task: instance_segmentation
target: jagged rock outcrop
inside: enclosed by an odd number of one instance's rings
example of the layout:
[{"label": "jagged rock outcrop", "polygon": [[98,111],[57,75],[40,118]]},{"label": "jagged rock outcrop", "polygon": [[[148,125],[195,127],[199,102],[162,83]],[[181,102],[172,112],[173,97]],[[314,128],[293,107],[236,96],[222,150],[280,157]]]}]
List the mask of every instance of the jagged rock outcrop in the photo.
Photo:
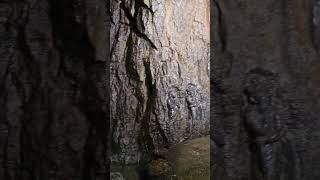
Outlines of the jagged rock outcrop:
[{"label": "jagged rock outcrop", "polygon": [[103,179],[109,178],[108,165],[108,152],[107,141],[109,126],[108,70],[107,61],[109,55],[107,22],[111,18],[107,18],[108,1],[100,0],[70,0],[66,1],[44,0],[23,0],[19,1],[11,0],[1,0],[0,5],[0,141],[0,180],[31,180],[40,179],[44,180]]},{"label": "jagged rock outcrop", "polygon": [[211,159],[212,166],[211,174],[214,179],[239,180],[247,179],[254,180],[314,180],[319,179],[319,155],[320,137],[319,130],[320,126],[319,115],[320,110],[319,97],[319,55],[317,51],[319,11],[312,0],[301,1],[297,0],[286,1],[282,0],[260,1],[238,0],[211,0],[212,9],[211,42],[214,55],[211,60],[211,137],[213,141]]},{"label": "jagged rock outcrop", "polygon": [[113,0],[111,5],[112,19],[113,23],[111,29],[111,50],[112,60],[111,64],[112,112],[111,126],[112,132],[112,162],[117,163],[131,164],[150,160],[153,155],[158,154],[175,144],[184,140],[205,135],[209,132],[209,53],[209,2],[205,0],[192,0],[188,1],[180,0],[158,0],[154,1],[140,0],[129,0],[119,1]]}]

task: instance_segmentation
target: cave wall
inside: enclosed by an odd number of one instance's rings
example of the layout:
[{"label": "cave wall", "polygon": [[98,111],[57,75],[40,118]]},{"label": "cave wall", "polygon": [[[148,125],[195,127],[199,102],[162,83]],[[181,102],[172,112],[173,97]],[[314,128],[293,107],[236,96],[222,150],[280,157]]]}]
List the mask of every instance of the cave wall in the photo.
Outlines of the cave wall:
[{"label": "cave wall", "polygon": [[109,177],[108,169],[109,165],[107,140],[109,128],[108,66],[108,22],[111,18],[107,18],[108,1],[100,0],[73,0],[67,1],[35,0],[1,0],[0,5],[0,133],[0,180],[34,180],[83,179],[90,180],[105,179]]},{"label": "cave wall", "polygon": [[311,0],[303,1],[296,0],[284,1],[280,0],[262,1],[240,0],[211,0],[212,23],[211,40],[213,55],[211,59],[211,137],[212,141],[211,158],[212,168],[211,173],[214,179],[225,179],[229,180],[252,179],[276,180],[281,179],[314,180],[319,179],[319,134],[320,123],[319,118],[319,56],[317,49],[318,24],[313,24],[318,22],[318,11],[315,2]]},{"label": "cave wall", "polygon": [[111,87],[112,91],[111,108],[112,116],[111,120],[112,140],[112,162],[129,164],[149,159],[155,154],[160,154],[173,145],[184,140],[209,134],[209,2],[205,0],[161,0],[153,1],[143,0],[131,1],[111,1],[112,22],[111,31]]}]

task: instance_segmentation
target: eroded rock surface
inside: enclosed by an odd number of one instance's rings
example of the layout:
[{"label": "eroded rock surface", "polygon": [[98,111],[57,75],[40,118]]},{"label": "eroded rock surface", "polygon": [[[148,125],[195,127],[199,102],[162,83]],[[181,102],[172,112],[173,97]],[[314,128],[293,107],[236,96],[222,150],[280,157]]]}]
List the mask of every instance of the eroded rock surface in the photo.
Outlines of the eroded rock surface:
[{"label": "eroded rock surface", "polygon": [[35,0],[0,0],[0,7],[0,144],[0,180],[33,180],[37,179],[48,180],[71,180],[75,179],[100,180],[105,179],[109,176],[108,167],[108,149],[107,145],[109,125],[108,70],[106,65],[109,50],[107,36],[107,24],[109,20],[106,13],[108,2],[103,0],[73,0],[67,1]]},{"label": "eroded rock surface", "polygon": [[317,39],[313,39],[316,35],[319,24],[319,4],[310,0],[304,1],[294,0],[290,1],[274,0],[269,1],[231,0],[212,0],[212,48],[214,53],[211,66],[211,139],[213,139],[211,156],[212,170],[213,179],[239,180],[247,179],[254,180],[314,180],[319,179],[319,152],[320,141],[319,130],[320,126],[319,115],[320,110],[319,99],[319,55],[317,51]]},{"label": "eroded rock surface", "polygon": [[160,0],[152,1],[134,0],[117,1],[113,0],[111,8],[113,25],[111,30],[112,58],[111,68],[112,108],[112,161],[128,164],[150,159],[155,154],[159,154],[163,149],[168,148],[179,142],[192,138],[203,136],[209,132],[209,74],[208,70],[209,54],[209,2],[205,0]]}]

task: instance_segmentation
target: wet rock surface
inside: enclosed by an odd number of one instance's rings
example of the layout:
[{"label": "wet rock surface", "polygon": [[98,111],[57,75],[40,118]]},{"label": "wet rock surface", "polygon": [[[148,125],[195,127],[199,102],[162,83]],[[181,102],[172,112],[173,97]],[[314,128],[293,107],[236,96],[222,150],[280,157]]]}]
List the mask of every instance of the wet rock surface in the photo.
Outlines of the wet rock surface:
[{"label": "wet rock surface", "polygon": [[126,1],[111,1],[112,20],[114,23],[111,28],[112,60],[111,64],[112,112],[111,126],[112,134],[112,154],[111,158],[113,163],[134,164],[138,162],[148,161],[161,152],[185,140],[203,136],[209,133],[209,74],[208,70],[209,54],[209,2],[205,0],[180,1],[172,0],[142,1],[124,0]]},{"label": "wet rock surface", "polygon": [[319,179],[319,149],[320,143],[318,130],[320,126],[319,115],[319,83],[318,79],[319,65],[319,55],[317,51],[317,39],[312,39],[317,35],[318,17],[318,4],[313,4],[317,1],[301,1],[297,0],[287,1],[246,1],[212,0],[211,13],[213,21],[211,30],[213,55],[211,59],[211,132],[212,145],[211,160],[211,174],[214,179],[239,180],[247,179],[254,180],[314,180]]}]

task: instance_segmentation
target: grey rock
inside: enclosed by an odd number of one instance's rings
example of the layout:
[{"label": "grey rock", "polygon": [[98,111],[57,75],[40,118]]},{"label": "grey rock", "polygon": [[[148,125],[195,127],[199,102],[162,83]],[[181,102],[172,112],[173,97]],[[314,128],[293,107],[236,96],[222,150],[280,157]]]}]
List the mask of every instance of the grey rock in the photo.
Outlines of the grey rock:
[{"label": "grey rock", "polygon": [[304,1],[303,7],[300,0],[286,1],[255,1],[243,0],[239,1],[225,0],[212,0],[211,19],[214,19],[211,30],[212,35],[211,44],[212,54],[210,67],[211,97],[211,109],[210,113],[211,137],[213,142],[212,157],[212,173],[215,179],[238,180],[248,179],[263,180],[273,179],[278,180],[317,180],[320,176],[318,171],[320,159],[318,155],[320,144],[318,130],[320,126],[319,115],[319,64],[315,36],[319,35],[317,28],[317,7],[316,1]]},{"label": "grey rock", "polygon": [[[0,157],[0,180],[24,180],[43,179],[47,180],[68,179],[104,179],[109,176],[108,167],[108,137],[109,125],[107,120],[109,116],[108,78],[109,46],[100,42],[108,42],[107,37],[100,34],[109,34],[106,29],[109,19],[102,9],[109,9],[107,1],[101,0],[94,1],[101,6],[98,15],[86,5],[90,0],[64,1],[35,0],[19,1],[1,0],[0,5],[0,97]],[[91,28],[87,26],[95,17],[100,17]],[[101,39],[96,41],[92,34],[97,34]],[[105,62],[99,60],[104,58]]]},{"label": "grey rock", "polygon": [[112,132],[112,162],[120,162],[126,164],[148,161],[152,155],[171,147],[176,144],[187,139],[207,135],[209,131],[209,75],[208,71],[209,57],[209,4],[208,0],[176,1],[167,1],[163,0],[151,1],[134,1],[140,5],[134,6],[133,0],[119,2],[112,1],[111,11],[114,24],[111,28],[112,60],[111,64],[112,114],[111,128]]}]

